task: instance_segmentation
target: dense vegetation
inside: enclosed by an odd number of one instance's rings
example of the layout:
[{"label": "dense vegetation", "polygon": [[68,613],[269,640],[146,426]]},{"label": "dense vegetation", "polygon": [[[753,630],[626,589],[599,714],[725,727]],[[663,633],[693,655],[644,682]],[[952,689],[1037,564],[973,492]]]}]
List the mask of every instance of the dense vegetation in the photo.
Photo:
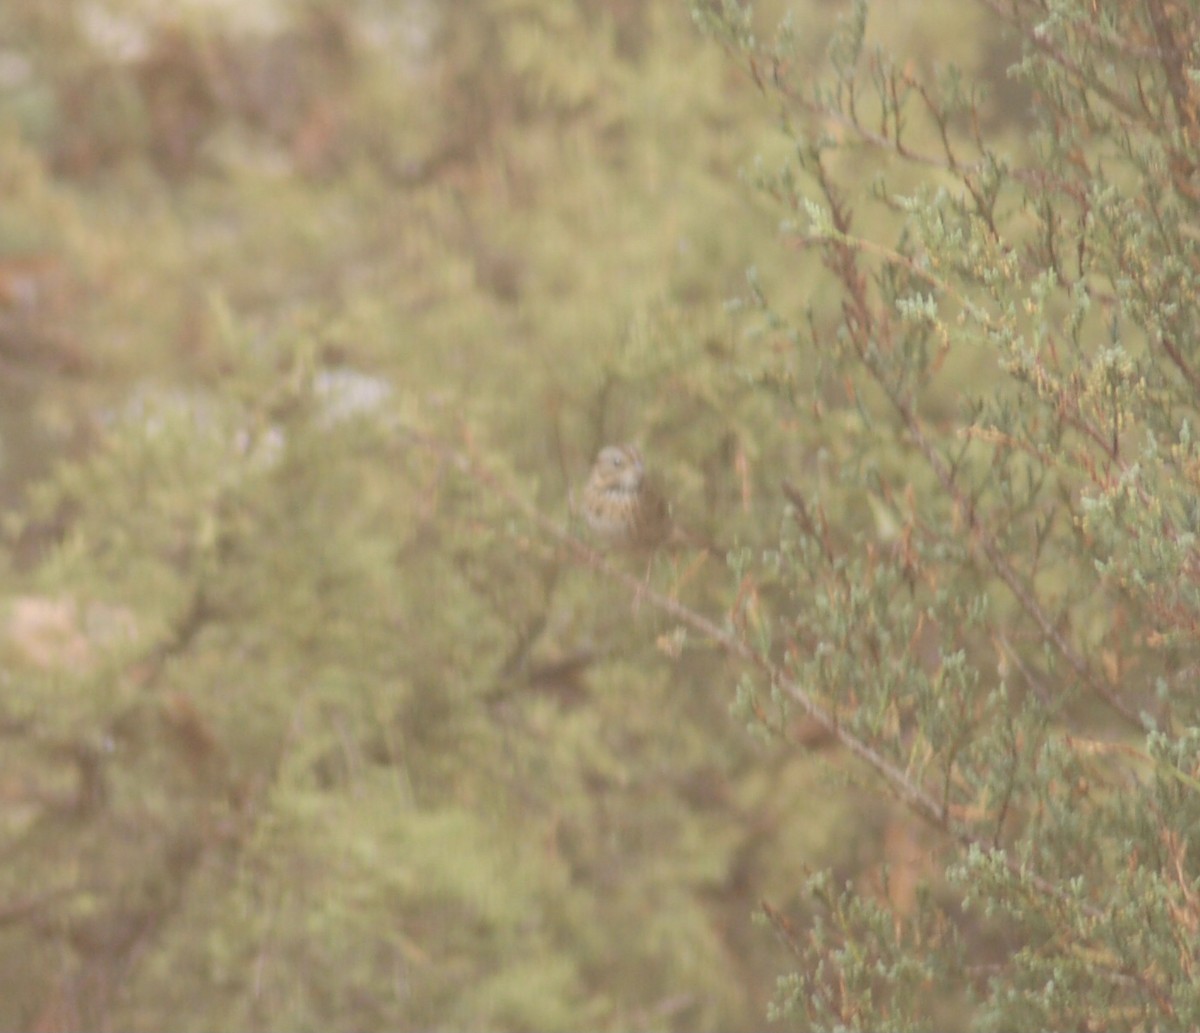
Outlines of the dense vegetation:
[{"label": "dense vegetation", "polygon": [[[782,1028],[1190,1028],[1200,1023],[1196,983],[1198,758],[1197,282],[1200,277],[1200,30],[1186,3],[1031,0],[861,5],[603,0],[179,5],[12,0],[0,10],[0,849],[0,1025],[12,1028],[756,1029],[768,1015]],[[599,445],[639,442],[695,545],[646,557],[600,554],[582,533],[573,504]]]}]

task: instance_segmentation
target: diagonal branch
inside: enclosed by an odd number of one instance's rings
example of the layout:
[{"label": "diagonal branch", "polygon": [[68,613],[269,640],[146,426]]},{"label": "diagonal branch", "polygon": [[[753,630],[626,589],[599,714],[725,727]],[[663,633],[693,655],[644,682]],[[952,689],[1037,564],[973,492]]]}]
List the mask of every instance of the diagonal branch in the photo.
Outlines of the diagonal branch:
[{"label": "diagonal branch", "polygon": [[1197,112],[1196,96],[1189,83],[1187,56],[1188,47],[1180,42],[1161,0],[1146,0],[1146,7],[1153,30],[1161,52],[1161,63],[1178,120],[1190,145],[1195,146],[1200,138],[1200,116]]},{"label": "diagonal branch", "polygon": [[1009,561],[993,534],[975,517],[971,503],[961,491],[944,459],[925,434],[921,423],[903,401],[893,397],[892,403],[898,410],[918,448],[937,477],[943,488],[968,519],[983,552],[992,568],[1013,594],[1022,608],[1036,623],[1043,636],[1051,642],[1068,664],[1090,689],[1102,698],[1128,722],[1141,729],[1144,725],[1134,710],[1103,680],[1096,674],[1087,660],[1065,637]]},{"label": "diagonal branch", "polygon": [[852,754],[880,775],[899,800],[912,811],[956,840],[962,847],[1000,856],[1004,868],[1017,880],[1041,895],[1065,905],[1077,905],[1092,920],[1105,917],[1101,908],[1078,900],[1078,896],[1040,875],[955,821],[943,803],[877,750],[841,725],[834,715],[769,658],[707,616],[649,587],[640,579],[610,563],[605,555],[570,533],[501,480],[483,461],[434,437],[410,428],[402,432],[407,441],[429,450],[505,502],[532,523],[544,537],[560,545],[572,560],[623,586],[634,597],[668,615],[720,648],[728,655],[755,669]]},{"label": "diagonal branch", "polygon": [[[829,234],[827,266],[842,284],[846,294],[846,326],[861,362],[886,396],[949,497],[968,520],[990,566],[1011,591],[1024,611],[1035,621],[1040,630],[1088,688],[1114,708],[1126,721],[1140,729],[1144,727],[1135,710],[1096,672],[1086,658],[1069,642],[1007,557],[993,533],[976,516],[973,503],[960,488],[953,471],[927,435],[910,401],[888,377],[874,354],[876,341],[888,337],[889,326],[877,324],[858,257],[865,250],[852,234],[848,209],[819,160],[812,171],[828,204],[836,234]],[[925,276],[926,281],[937,285],[937,277]],[[875,249],[877,255],[887,249]]]}]

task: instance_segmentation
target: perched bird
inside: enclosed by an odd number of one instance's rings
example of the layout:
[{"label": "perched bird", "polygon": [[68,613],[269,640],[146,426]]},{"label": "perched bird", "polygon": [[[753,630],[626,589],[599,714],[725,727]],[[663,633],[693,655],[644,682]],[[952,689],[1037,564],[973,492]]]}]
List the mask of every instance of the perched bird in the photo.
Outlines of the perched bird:
[{"label": "perched bird", "polygon": [[658,483],[647,474],[641,452],[633,445],[609,445],[601,449],[594,463],[582,496],[580,511],[589,529],[597,539],[612,547],[635,550],[652,550],[672,538],[672,523],[669,505]]}]

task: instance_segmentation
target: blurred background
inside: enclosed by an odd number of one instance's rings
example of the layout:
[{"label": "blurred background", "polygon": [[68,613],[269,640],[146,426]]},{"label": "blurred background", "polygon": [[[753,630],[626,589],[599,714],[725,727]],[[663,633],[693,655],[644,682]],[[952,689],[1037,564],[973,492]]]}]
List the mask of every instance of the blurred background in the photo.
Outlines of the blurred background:
[{"label": "blurred background", "polygon": [[[758,286],[799,319],[829,320],[840,303],[814,260],[779,239],[780,210],[753,185],[758,170],[786,157],[788,141],[746,70],[699,33],[683,0],[309,0],[305,1],[7,0],[0,11],[0,737],[0,1025],[11,1028],[759,1029],[792,956],[755,914],[763,902],[803,922],[797,887],[815,869],[904,905],[930,867],[927,833],[878,794],[815,728],[781,717],[777,735],[748,733],[735,666],[529,532],[502,499],[462,482],[444,456],[415,447],[400,428],[413,426],[470,451],[548,516],[562,522],[600,444],[636,440],[670,489],[680,520],[711,540],[757,553],[779,539],[782,479],[812,486],[842,462],[845,440],[786,401],[816,374],[788,337],[742,304]],[[1004,74],[1015,56],[975,5],[910,0],[877,5],[867,34],[919,74],[940,75],[952,61],[988,87],[986,134],[1017,149],[1030,100]],[[649,580],[716,619],[756,620],[739,574],[704,552],[655,559]],[[789,10],[817,78],[841,2],[761,3],[764,33]],[[959,359],[925,404],[948,411],[977,360]],[[833,497],[836,518],[870,528],[879,516]],[[839,171],[865,185],[879,167],[865,154]]]}]

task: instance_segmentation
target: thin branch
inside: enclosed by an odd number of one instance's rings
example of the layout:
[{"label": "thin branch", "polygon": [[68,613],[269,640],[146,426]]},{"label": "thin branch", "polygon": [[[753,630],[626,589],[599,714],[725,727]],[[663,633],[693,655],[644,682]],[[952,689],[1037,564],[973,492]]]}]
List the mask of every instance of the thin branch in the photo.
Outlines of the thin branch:
[{"label": "thin branch", "polygon": [[[1128,722],[1140,729],[1144,727],[1137,713],[1107,684],[1096,674],[1087,660],[1065,637],[1009,561],[993,534],[976,518],[973,506],[959,488],[941,455],[925,434],[921,423],[909,406],[901,399],[891,395],[893,406],[898,410],[910,434],[944,489],[967,518],[978,542],[993,569],[1013,594],[1022,608],[1037,624],[1044,637],[1051,642],[1085,684],[1107,702]],[[883,387],[888,388],[881,378],[876,377]]]},{"label": "thin branch", "polygon": [[797,247],[836,245],[845,246],[858,252],[880,258],[890,265],[899,267],[955,300],[975,318],[985,325],[991,325],[986,312],[966,297],[962,292],[945,280],[921,265],[912,257],[868,239],[838,232],[840,233],[801,233],[789,235],[786,239]]},{"label": "thin branch", "polygon": [[861,362],[884,392],[949,497],[954,501],[975,532],[974,537],[994,571],[1008,587],[1027,614],[1036,622],[1042,633],[1090,689],[1107,702],[1128,722],[1141,730],[1143,724],[1136,713],[1092,668],[1086,659],[1065,637],[1009,561],[994,535],[977,519],[973,502],[961,490],[952,470],[928,437],[912,405],[889,380],[872,354],[876,339],[887,336],[882,330],[878,333],[867,293],[866,285],[855,256],[864,250],[887,255],[888,249],[875,245],[870,248],[857,246],[858,239],[852,235],[848,213],[834,185],[818,160],[813,172],[829,206],[837,234],[831,236],[832,254],[828,260],[830,269],[843,285],[848,298],[845,303],[846,321]]},{"label": "thin branch", "polygon": [[1159,342],[1166,353],[1194,391],[1200,394],[1200,377],[1187,362],[1179,348],[1171,338],[1164,336],[1159,336]]},{"label": "thin branch", "polygon": [[1003,865],[1010,874],[1044,896],[1063,903],[1078,904],[1087,917],[1098,919],[1105,915],[1099,907],[1080,902],[1076,896],[1029,869],[1002,851],[997,851],[990,842],[956,823],[938,800],[882,754],[841,725],[836,717],[767,657],[705,615],[652,588],[641,579],[613,565],[603,553],[580,540],[503,482],[483,461],[426,434],[407,428],[403,435],[414,444],[430,450],[528,519],[544,536],[560,545],[572,560],[624,586],[630,595],[679,621],[731,656],[759,671],[773,687],[782,692],[811,719],[852,754],[879,774],[901,802],[916,814],[954,838],[963,847],[1002,854]]},{"label": "thin branch", "polygon": [[1067,55],[1047,36],[1015,20],[1000,0],[978,0],[1014,27],[1035,49],[1066,71],[1074,81],[1077,88],[1093,92],[1115,110],[1135,124],[1143,124],[1145,120],[1135,106],[1126,98],[1098,79],[1092,70],[1082,66]]},{"label": "thin branch", "polygon": [[[770,82],[774,88],[788,103],[810,115],[820,118],[849,131],[861,142],[896,155],[912,163],[952,172],[981,171],[987,163],[982,159],[966,164],[949,161],[928,153],[915,151],[903,146],[893,137],[869,129],[862,125],[856,114],[846,115],[840,109],[817,103],[787,86],[778,61],[773,61]],[[751,55],[750,62],[754,79],[761,89],[766,93],[766,81],[757,68],[757,59]]]},{"label": "thin branch", "polygon": [[1187,47],[1181,45],[1176,36],[1175,30],[1160,0],[1146,0],[1146,7],[1155,36],[1161,50],[1161,63],[1178,120],[1190,145],[1195,146],[1200,135],[1200,117],[1197,113],[1195,97],[1188,81]]}]

